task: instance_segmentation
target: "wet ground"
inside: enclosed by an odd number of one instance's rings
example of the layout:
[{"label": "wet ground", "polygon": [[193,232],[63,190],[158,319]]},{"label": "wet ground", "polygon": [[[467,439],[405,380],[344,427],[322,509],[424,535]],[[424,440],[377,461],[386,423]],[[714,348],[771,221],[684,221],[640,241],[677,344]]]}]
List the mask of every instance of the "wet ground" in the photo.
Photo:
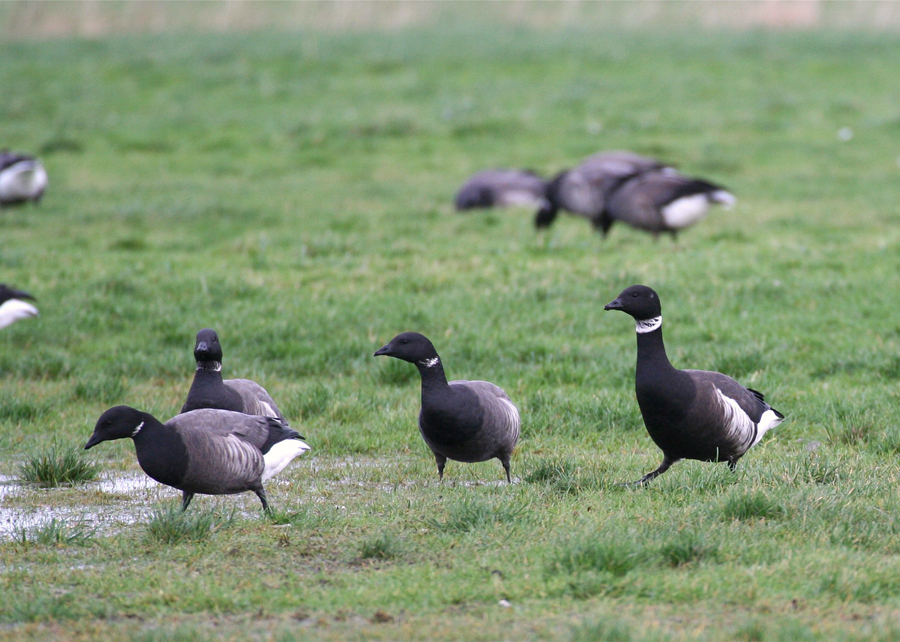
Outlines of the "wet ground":
[{"label": "wet ground", "polygon": [[[0,540],[17,537],[54,519],[63,521],[69,526],[77,526],[111,535],[137,524],[149,522],[155,509],[165,505],[180,505],[181,492],[154,481],[136,467],[123,472],[104,471],[96,481],[55,488],[45,488],[0,474]],[[482,480],[471,474],[471,468],[463,467],[440,483],[431,462],[412,457],[386,458],[364,457],[331,458],[311,457],[296,462],[280,475],[266,484],[270,502],[275,509],[294,510],[310,504],[346,511],[350,507],[334,503],[337,497],[358,509],[414,486],[463,487],[489,485],[505,485],[501,468],[497,464],[497,476]],[[235,496],[212,497],[197,495],[192,506],[222,506],[248,516],[259,515],[259,500],[250,492]]]}]

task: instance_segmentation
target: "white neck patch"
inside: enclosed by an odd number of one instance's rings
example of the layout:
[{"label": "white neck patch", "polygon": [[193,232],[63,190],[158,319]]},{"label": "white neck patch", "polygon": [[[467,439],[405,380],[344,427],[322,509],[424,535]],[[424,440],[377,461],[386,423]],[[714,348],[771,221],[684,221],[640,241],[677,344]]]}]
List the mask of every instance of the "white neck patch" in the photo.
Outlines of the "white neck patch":
[{"label": "white neck patch", "polygon": [[210,370],[216,372],[220,372],[222,368],[222,363],[217,361],[208,361],[204,362],[199,362],[197,370]]},{"label": "white neck patch", "polygon": [[131,434],[132,439],[133,438],[140,432],[143,427],[145,422],[142,421],[134,430]]},{"label": "white neck patch", "polygon": [[662,323],[662,315],[649,319],[636,321],[636,333],[641,334],[652,332],[661,327]]},{"label": "white neck patch", "polygon": [[437,365],[440,361],[439,357],[432,358],[426,359],[420,362],[423,365],[428,368],[435,367],[433,366]]}]

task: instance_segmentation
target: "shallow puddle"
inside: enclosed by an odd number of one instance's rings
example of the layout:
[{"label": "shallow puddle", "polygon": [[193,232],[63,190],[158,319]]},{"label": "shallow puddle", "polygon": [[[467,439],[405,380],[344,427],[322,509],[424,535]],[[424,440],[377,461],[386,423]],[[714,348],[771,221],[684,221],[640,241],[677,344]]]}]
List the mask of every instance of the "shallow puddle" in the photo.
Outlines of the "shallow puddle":
[{"label": "shallow puddle", "polygon": [[[149,521],[155,508],[161,505],[180,503],[181,493],[159,483],[138,470],[120,473],[104,472],[98,481],[50,489],[22,482],[12,477],[0,475],[0,539],[17,538],[56,519],[70,527],[77,527],[107,535],[115,534],[132,525]],[[369,457],[325,458],[313,457],[299,461],[266,485],[274,507],[285,504],[308,503],[333,506],[346,510],[334,501],[339,496],[344,504],[349,500],[364,505],[377,500],[381,494],[418,486],[461,487],[506,485],[505,479],[476,480],[449,476],[441,483],[433,471],[424,472],[420,460],[405,457],[390,459]],[[251,492],[237,496],[212,498],[200,495],[193,501],[206,504],[212,501],[234,507],[237,513],[250,517],[259,514],[259,502]]]}]

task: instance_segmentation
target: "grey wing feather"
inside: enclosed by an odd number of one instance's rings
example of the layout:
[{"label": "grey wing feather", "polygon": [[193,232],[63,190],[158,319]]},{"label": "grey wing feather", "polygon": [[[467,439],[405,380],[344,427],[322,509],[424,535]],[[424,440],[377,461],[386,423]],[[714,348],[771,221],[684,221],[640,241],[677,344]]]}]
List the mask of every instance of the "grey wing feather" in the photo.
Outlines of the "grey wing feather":
[{"label": "grey wing feather", "polygon": [[723,394],[736,402],[740,407],[754,423],[758,423],[764,412],[770,408],[769,404],[764,401],[759,394],[745,387],[729,376],[713,371],[685,370],[697,383],[706,382],[711,384]]},{"label": "grey wing feather", "polygon": [[166,424],[176,427],[185,444],[190,459],[182,485],[194,492],[214,494],[242,492],[252,485],[259,483],[265,465],[262,453],[256,442],[266,440],[268,419],[230,411],[201,409],[176,416]]},{"label": "grey wing feather", "polygon": [[485,411],[486,428],[494,430],[510,452],[516,444],[520,434],[520,413],[506,392],[498,386],[490,382],[482,381],[457,380],[450,382],[450,385],[463,385],[476,393]]},{"label": "grey wing feather", "polygon": [[238,393],[241,397],[243,401],[245,410],[248,414],[257,415],[265,417],[275,417],[284,421],[284,418],[273,399],[265,389],[254,381],[245,379],[233,379],[224,381],[223,383]]}]

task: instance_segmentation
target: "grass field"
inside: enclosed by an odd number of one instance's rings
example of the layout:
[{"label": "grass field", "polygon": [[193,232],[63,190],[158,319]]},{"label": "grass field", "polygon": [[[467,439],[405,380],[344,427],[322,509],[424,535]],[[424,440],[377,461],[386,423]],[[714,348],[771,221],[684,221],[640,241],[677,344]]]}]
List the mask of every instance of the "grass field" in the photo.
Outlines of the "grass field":
[{"label": "grass field", "polygon": [[[30,456],[81,448],[104,409],[122,402],[169,419],[181,406],[191,382],[194,333],[213,326],[223,340],[225,376],[253,378],[267,388],[313,449],[268,485],[275,516],[265,520],[254,495],[197,498],[184,518],[173,512],[179,493],[141,480],[131,443],[111,441],[89,452],[104,481],[51,489],[9,482],[0,487],[1,640],[404,640],[893,640],[900,637],[900,405],[900,261],[898,37],[893,35],[553,33],[462,26],[444,31],[417,28],[388,34],[173,36],[0,44],[0,145],[41,154],[51,186],[40,206],[0,210],[0,280],[35,293],[42,316],[0,331],[0,473],[14,481]],[[469,173],[492,166],[528,167],[549,175],[602,148],[652,154],[729,187],[740,200],[670,242],[618,226],[604,242],[580,219],[565,217],[545,236],[535,234],[528,209],[463,215],[452,212],[452,195]],[[788,420],[742,460],[735,475],[723,466],[684,461],[645,489],[619,487],[656,467],[661,456],[644,430],[633,392],[635,340],[630,318],[601,311],[625,286],[649,284],[662,295],[669,355],[677,367],[718,369],[762,391]],[[486,378],[504,387],[523,412],[523,435],[506,486],[499,463],[448,464],[443,485],[416,428],[418,376],[410,364],[372,358],[373,351],[404,329],[431,336],[451,378]]]}]

